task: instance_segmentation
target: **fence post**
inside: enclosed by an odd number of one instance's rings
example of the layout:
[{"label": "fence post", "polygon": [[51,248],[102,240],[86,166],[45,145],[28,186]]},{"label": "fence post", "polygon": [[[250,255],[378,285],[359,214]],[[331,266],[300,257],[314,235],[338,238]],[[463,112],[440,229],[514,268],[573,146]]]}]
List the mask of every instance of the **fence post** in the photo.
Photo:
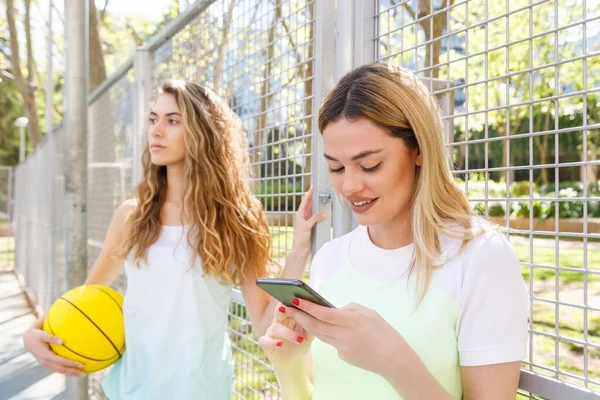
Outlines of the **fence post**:
[{"label": "fence post", "polygon": [[377,35],[377,26],[375,20],[376,10],[377,12],[378,1],[374,0],[354,0],[354,68],[373,62],[377,59],[376,55],[375,38]]},{"label": "fence post", "polygon": [[[65,183],[65,217],[64,221],[65,235],[65,281],[67,290],[80,285],[84,282],[87,272],[87,125],[88,87],[88,36],[88,1],[65,0],[65,33],[66,57],[64,115],[66,144]],[[88,378],[78,379],[70,377],[66,379],[66,399],[88,400]]]},{"label": "fence post", "polygon": [[147,107],[152,95],[153,77],[153,63],[152,56],[153,52],[146,46],[141,46],[136,49],[134,61],[134,115],[133,128],[132,181],[133,187],[136,187],[142,177],[143,168],[141,160],[144,149],[146,145],[146,136],[145,132],[147,113]]},{"label": "fence post", "polygon": [[317,225],[314,231],[312,247],[313,254],[325,243],[331,239],[331,204],[333,195],[327,166],[323,157],[322,139],[318,127],[318,113],[324,97],[334,86],[334,62],[335,34],[333,21],[335,20],[335,2],[330,0],[316,0],[315,25],[315,54],[314,61],[315,65],[313,77],[314,81],[312,108],[312,125],[311,130],[313,137],[311,150],[312,154],[313,208],[315,213],[327,213],[326,220]]},{"label": "fence post", "polygon": [[[354,20],[353,16],[355,11],[353,2],[345,1],[339,1],[337,7],[337,14],[335,22],[335,49],[334,72],[334,82],[336,83],[347,73],[353,69],[354,55]],[[350,208],[347,203],[336,196],[332,193],[332,204],[333,238],[339,237],[351,231],[353,226],[353,216]],[[322,156],[318,153],[317,157]],[[324,164],[323,168],[327,169]]]}]

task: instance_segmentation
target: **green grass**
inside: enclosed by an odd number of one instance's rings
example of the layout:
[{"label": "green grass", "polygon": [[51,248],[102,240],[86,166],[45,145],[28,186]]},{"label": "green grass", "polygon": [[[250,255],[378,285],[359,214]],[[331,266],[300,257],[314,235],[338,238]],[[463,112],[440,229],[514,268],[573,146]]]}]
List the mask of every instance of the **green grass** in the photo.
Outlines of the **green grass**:
[{"label": "green grass", "polygon": [[270,227],[270,231],[272,239],[271,257],[278,259],[285,259],[291,248],[293,243],[293,227],[282,226],[280,227]]},{"label": "green grass", "polygon": [[[585,341],[584,327],[587,322],[587,340],[591,343],[600,344],[600,314],[590,311],[586,313],[576,307],[558,306],[558,327],[556,316],[557,309],[555,305],[541,302],[534,302],[532,326],[534,330],[554,335],[557,334],[566,340],[558,340],[558,366],[556,359],[557,345],[555,339],[537,334],[533,335],[533,363],[584,377],[584,347],[569,340]],[[522,274],[527,283],[533,271],[534,293],[536,297],[554,300],[556,295],[555,280],[558,274],[559,295],[562,301],[583,305],[583,297],[584,279],[587,274],[587,286],[588,302],[593,302],[600,294],[600,275],[585,273],[584,252],[582,248],[559,248],[557,263],[555,247],[533,246],[532,258],[530,254],[530,247],[525,245],[512,244],[521,262],[536,264],[533,268],[526,266],[522,267]],[[600,380],[600,350],[589,345],[587,350],[588,366],[588,377],[595,380]],[[600,271],[600,250],[587,249],[587,270]],[[582,271],[556,271],[555,266],[577,269]],[[561,375],[561,380],[570,381],[581,385],[580,381]],[[548,371],[538,371],[543,374],[548,374]]]},{"label": "green grass", "polygon": [[[584,254],[583,249],[571,248],[561,248],[559,251],[558,265],[561,267],[580,269],[582,272],[570,271],[558,271],[560,283],[583,283],[584,279]],[[553,267],[557,265],[555,255],[555,249],[551,247],[533,247],[533,258],[530,260],[530,250],[529,246],[514,244],[513,245],[518,257],[521,262]],[[600,250],[587,249],[587,266],[589,270],[600,271]],[[552,269],[535,266],[533,268],[534,280],[543,280],[555,279],[556,270]],[[588,274],[588,282],[600,282],[600,275],[596,274]],[[530,267],[524,266],[522,269],[522,273],[525,280],[529,281]]]}]

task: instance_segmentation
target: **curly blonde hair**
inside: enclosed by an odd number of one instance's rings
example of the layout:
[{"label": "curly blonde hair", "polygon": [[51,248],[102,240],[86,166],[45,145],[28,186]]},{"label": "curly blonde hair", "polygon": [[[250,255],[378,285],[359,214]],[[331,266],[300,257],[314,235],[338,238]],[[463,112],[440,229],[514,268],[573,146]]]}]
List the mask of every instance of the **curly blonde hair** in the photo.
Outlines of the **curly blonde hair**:
[{"label": "curly blonde hair", "polygon": [[[186,222],[191,224],[187,237],[188,244],[195,250],[191,266],[201,257],[203,273],[217,278],[224,283],[241,284],[248,278],[265,276],[270,253],[271,239],[261,203],[254,197],[248,182],[250,172],[247,139],[240,121],[225,102],[212,91],[197,84],[176,80],[168,80],[162,86],[156,95],[169,94],[174,96],[182,114],[186,152],[184,171],[185,188],[183,212]],[[161,229],[160,212],[166,197],[167,183],[166,166],[158,166],[151,163],[149,149],[145,148],[142,159],[144,172],[142,181],[137,187],[135,193],[137,204],[127,219],[128,234],[120,253],[124,257],[130,254],[138,265],[141,260],[147,261],[147,249],[158,239]]]}]

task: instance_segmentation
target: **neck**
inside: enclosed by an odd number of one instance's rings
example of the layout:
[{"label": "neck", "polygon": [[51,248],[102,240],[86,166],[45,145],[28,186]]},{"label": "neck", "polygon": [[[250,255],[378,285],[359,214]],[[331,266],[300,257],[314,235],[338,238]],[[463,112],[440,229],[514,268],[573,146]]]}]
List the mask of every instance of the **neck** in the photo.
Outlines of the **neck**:
[{"label": "neck", "polygon": [[403,247],[413,242],[412,241],[410,211],[404,213],[387,222],[381,224],[370,226],[368,228],[369,237],[373,243],[378,247],[387,250],[391,250]]},{"label": "neck", "polygon": [[166,202],[180,203],[181,205],[183,199],[184,193],[184,177],[183,164],[180,165],[167,166],[167,185]]}]

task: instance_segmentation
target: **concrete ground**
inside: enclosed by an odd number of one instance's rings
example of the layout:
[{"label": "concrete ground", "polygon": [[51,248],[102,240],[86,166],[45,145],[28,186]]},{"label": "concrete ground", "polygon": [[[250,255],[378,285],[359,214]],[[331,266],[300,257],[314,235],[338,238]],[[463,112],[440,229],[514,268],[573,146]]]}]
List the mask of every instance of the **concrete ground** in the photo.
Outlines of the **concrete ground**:
[{"label": "concrete ground", "polygon": [[13,270],[9,269],[0,269],[0,400],[56,400],[64,398],[64,390],[65,380],[62,375],[52,373],[38,364],[34,358],[23,346],[22,337],[23,333],[35,320],[35,316],[27,301],[24,293]]}]

